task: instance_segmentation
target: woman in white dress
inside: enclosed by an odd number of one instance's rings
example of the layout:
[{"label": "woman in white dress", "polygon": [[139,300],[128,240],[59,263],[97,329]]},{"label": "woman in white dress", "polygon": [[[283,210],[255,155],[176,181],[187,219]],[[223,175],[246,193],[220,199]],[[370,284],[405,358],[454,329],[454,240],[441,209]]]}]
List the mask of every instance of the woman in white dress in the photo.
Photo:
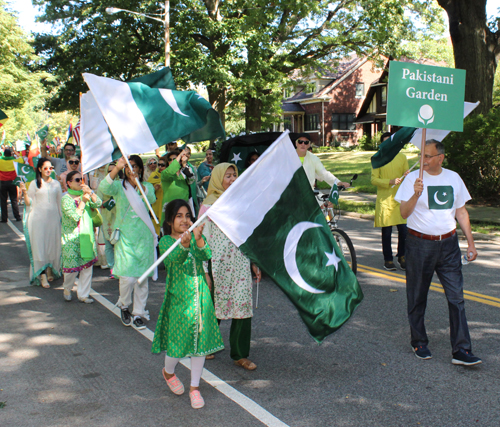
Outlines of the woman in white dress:
[{"label": "woman in white dress", "polygon": [[24,183],[19,183],[25,201],[24,230],[31,265],[30,272],[30,283],[46,288],[50,287],[48,281],[61,277],[61,204],[62,192],[60,184],[57,180],[51,178],[51,174],[54,168],[49,160],[45,158],[40,158],[36,170],[36,179],[32,182],[27,191]]}]

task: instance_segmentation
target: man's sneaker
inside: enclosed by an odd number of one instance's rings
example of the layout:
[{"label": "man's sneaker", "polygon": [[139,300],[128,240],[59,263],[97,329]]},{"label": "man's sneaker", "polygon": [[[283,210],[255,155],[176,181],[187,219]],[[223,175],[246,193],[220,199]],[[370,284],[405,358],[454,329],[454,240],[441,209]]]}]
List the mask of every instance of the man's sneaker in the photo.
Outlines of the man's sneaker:
[{"label": "man's sneaker", "polygon": [[432,357],[432,355],[427,346],[423,345],[424,346],[413,347],[413,350],[417,358],[425,360],[433,358]]},{"label": "man's sneaker", "polygon": [[136,317],[133,321],[133,326],[134,328],[139,330],[147,328],[146,327],[146,326],[140,317]]},{"label": "man's sneaker", "polygon": [[406,270],[406,261],[405,256],[400,256],[402,257],[398,257],[398,262],[400,266],[401,270]]},{"label": "man's sneaker", "polygon": [[393,271],[397,270],[397,269],[393,261],[385,261],[384,266],[385,269],[389,271]]},{"label": "man's sneaker", "polygon": [[122,309],[121,310],[121,321],[124,326],[131,326],[132,322],[132,316],[128,309],[129,308],[124,308]]},{"label": "man's sneaker", "polygon": [[472,351],[468,351],[461,349],[459,351],[453,354],[452,364],[457,365],[461,365],[470,366],[480,364],[482,363],[482,360],[478,357],[473,355]]}]

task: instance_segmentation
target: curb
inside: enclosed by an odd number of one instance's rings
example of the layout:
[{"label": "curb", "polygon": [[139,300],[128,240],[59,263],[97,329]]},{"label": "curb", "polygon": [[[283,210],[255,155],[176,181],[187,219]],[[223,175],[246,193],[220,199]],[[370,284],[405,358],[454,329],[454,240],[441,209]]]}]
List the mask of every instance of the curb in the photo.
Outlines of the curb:
[{"label": "curb", "polygon": [[[475,241],[488,241],[500,245],[500,237],[493,235],[478,233],[473,231],[473,237]],[[361,214],[353,212],[345,211],[340,211],[342,216],[346,216],[347,217],[364,219],[374,221],[374,215],[365,214]],[[462,240],[466,240],[462,230],[457,230],[458,237]]]}]

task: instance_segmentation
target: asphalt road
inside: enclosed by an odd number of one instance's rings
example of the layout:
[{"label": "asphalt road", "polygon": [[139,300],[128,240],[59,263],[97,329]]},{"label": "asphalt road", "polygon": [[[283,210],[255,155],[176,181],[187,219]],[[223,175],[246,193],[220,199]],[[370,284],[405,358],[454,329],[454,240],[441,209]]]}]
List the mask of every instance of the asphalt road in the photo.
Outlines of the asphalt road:
[{"label": "asphalt road", "polygon": [[[167,388],[161,374],[163,357],[151,354],[151,332],[142,333],[122,326],[117,316],[109,310],[118,298],[118,280],[108,280],[109,270],[94,269],[93,288],[104,305],[98,302],[91,305],[62,301],[62,281],[54,282],[50,290],[28,285],[28,259],[24,242],[5,224],[0,225],[0,403],[0,426],[210,426],[377,426],[498,426],[500,417],[500,342],[500,279],[498,273],[500,246],[486,242],[478,242],[479,259],[464,267],[467,314],[475,353],[483,359],[483,365],[470,368],[452,366],[446,301],[437,284],[430,293],[426,319],[433,359],[426,361],[416,359],[410,347],[406,311],[404,272],[388,273],[382,270],[382,257],[379,231],[367,220],[342,218],[340,224],[354,240],[360,270],[357,276],[366,297],[348,323],[319,346],[310,338],[295,309],[278,288],[267,279],[260,286],[259,307],[254,311],[251,358],[259,367],[250,373],[233,365],[227,349],[205,364],[206,372],[200,388],[207,406],[199,411],[191,409],[188,396],[174,396]],[[164,292],[164,274],[161,270],[160,281],[151,284],[148,306],[152,316],[147,327],[153,332]],[[189,371],[180,365],[178,375],[185,385],[189,384]],[[228,343],[229,322],[221,322],[223,339]]]}]

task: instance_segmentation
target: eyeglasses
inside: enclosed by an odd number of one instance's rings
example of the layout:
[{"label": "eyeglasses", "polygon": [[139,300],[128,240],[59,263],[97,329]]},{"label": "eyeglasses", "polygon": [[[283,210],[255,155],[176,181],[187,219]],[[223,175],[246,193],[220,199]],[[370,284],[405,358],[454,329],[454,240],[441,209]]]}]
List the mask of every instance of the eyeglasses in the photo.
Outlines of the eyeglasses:
[{"label": "eyeglasses", "polygon": [[77,183],[80,183],[82,180],[82,178],[74,178],[73,181]]},{"label": "eyeglasses", "polygon": [[305,144],[307,145],[311,142],[307,140],[301,140],[299,139],[295,142],[298,144]]},{"label": "eyeglasses", "polygon": [[70,160],[67,162],[71,165],[77,165],[81,162],[78,160]]},{"label": "eyeglasses", "polygon": [[44,167],[46,168],[42,168],[42,170],[46,171],[47,170],[54,170],[54,167]]},{"label": "eyeglasses", "polygon": [[434,157],[441,155],[442,154],[430,155],[426,155],[428,154],[424,155],[424,157],[427,161],[428,160]]}]

